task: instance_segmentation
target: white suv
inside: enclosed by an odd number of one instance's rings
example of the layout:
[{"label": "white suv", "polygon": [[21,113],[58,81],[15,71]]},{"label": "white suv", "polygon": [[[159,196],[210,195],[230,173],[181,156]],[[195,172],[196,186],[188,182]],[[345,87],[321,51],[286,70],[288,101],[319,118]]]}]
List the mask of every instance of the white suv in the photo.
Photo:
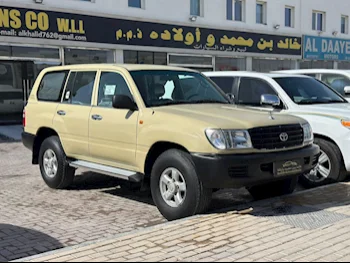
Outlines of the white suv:
[{"label": "white suv", "polygon": [[302,69],[298,70],[292,70],[276,71],[271,73],[281,73],[292,74],[305,75],[309,76],[314,77],[322,81],[331,87],[346,98],[349,102],[350,100],[350,70],[344,70],[324,69]]},{"label": "white suv", "polygon": [[235,104],[243,105],[256,108],[263,110],[270,110],[272,109],[262,105],[262,96],[265,100],[268,94],[277,95],[280,99],[279,105],[274,106],[274,113],[289,114],[295,115],[304,118],[311,124],[315,137],[315,143],[321,147],[322,154],[319,159],[319,163],[316,169],[310,173],[301,177],[300,182],[306,187],[314,187],[335,182],[343,181],[350,170],[350,106],[349,102],[322,82],[314,78],[303,75],[273,74],[268,74],[248,72],[238,72],[205,72],[204,74],[210,78],[226,93],[233,99]]}]

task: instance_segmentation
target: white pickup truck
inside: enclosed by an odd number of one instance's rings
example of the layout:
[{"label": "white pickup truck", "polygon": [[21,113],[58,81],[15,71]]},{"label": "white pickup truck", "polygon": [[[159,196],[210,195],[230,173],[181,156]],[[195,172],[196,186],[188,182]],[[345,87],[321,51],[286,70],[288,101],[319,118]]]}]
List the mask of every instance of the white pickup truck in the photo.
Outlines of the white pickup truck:
[{"label": "white pickup truck", "polygon": [[304,118],[311,124],[315,138],[315,143],[319,145],[321,149],[321,154],[317,168],[310,173],[303,175],[300,179],[301,184],[305,187],[311,188],[331,183],[343,181],[350,171],[350,106],[349,102],[322,82],[312,77],[303,75],[275,74],[269,74],[235,71],[237,72],[204,72],[204,74],[210,78],[227,94],[229,94],[235,104],[244,105],[264,110],[272,110],[261,104],[261,97],[268,94],[277,95],[280,99],[279,105],[274,106],[274,114],[291,114]]}]

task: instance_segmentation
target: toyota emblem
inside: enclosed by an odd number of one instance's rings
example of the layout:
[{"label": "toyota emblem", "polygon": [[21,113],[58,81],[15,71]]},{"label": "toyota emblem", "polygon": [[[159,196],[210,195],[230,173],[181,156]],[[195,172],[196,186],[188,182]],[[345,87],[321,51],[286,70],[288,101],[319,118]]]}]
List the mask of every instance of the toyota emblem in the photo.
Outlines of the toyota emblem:
[{"label": "toyota emblem", "polygon": [[287,133],[281,133],[279,137],[281,138],[279,139],[283,142],[286,142],[287,141],[289,137]]}]

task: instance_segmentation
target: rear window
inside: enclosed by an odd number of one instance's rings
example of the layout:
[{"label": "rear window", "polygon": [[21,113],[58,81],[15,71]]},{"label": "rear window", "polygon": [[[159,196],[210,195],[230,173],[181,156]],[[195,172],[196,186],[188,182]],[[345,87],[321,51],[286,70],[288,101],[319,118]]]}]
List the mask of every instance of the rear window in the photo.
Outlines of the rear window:
[{"label": "rear window", "polygon": [[68,73],[68,71],[62,71],[60,72],[53,72],[45,74],[40,84],[40,86],[37,95],[38,100],[43,101],[56,102],[60,102],[62,94]]},{"label": "rear window", "polygon": [[233,87],[233,86],[235,79],[232,77],[210,77],[210,79],[216,83],[226,94],[231,93],[232,93]]}]

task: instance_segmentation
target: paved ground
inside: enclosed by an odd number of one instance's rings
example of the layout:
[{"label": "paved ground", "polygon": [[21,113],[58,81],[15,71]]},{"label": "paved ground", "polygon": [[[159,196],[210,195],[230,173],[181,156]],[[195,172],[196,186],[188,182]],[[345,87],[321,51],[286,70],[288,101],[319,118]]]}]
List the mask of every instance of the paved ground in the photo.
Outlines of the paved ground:
[{"label": "paved ground", "polygon": [[[0,262],[17,259],[53,250],[100,239],[114,237],[115,235],[149,227],[165,222],[164,218],[160,215],[153,203],[149,193],[132,190],[126,186],[121,186],[122,182],[113,178],[80,171],[71,189],[66,191],[56,191],[48,189],[41,179],[38,167],[31,165],[30,152],[23,147],[20,142],[8,142],[5,137],[0,136],[0,224]],[[252,201],[250,195],[245,191],[226,191],[215,194],[211,210],[228,207]]]},{"label": "paved ground", "polygon": [[350,258],[350,183],[343,183],[309,191],[286,197],[261,202],[251,203],[254,210],[251,214],[241,215],[231,212],[214,213],[167,224],[160,225],[113,238],[108,240],[83,245],[42,255],[38,257],[25,259],[21,261],[44,262],[60,262],[64,261],[81,262],[129,261],[133,262],[178,261],[198,261],[209,262],[214,261],[233,262],[250,262],[254,261],[265,262],[269,261],[280,262],[348,262]]}]

